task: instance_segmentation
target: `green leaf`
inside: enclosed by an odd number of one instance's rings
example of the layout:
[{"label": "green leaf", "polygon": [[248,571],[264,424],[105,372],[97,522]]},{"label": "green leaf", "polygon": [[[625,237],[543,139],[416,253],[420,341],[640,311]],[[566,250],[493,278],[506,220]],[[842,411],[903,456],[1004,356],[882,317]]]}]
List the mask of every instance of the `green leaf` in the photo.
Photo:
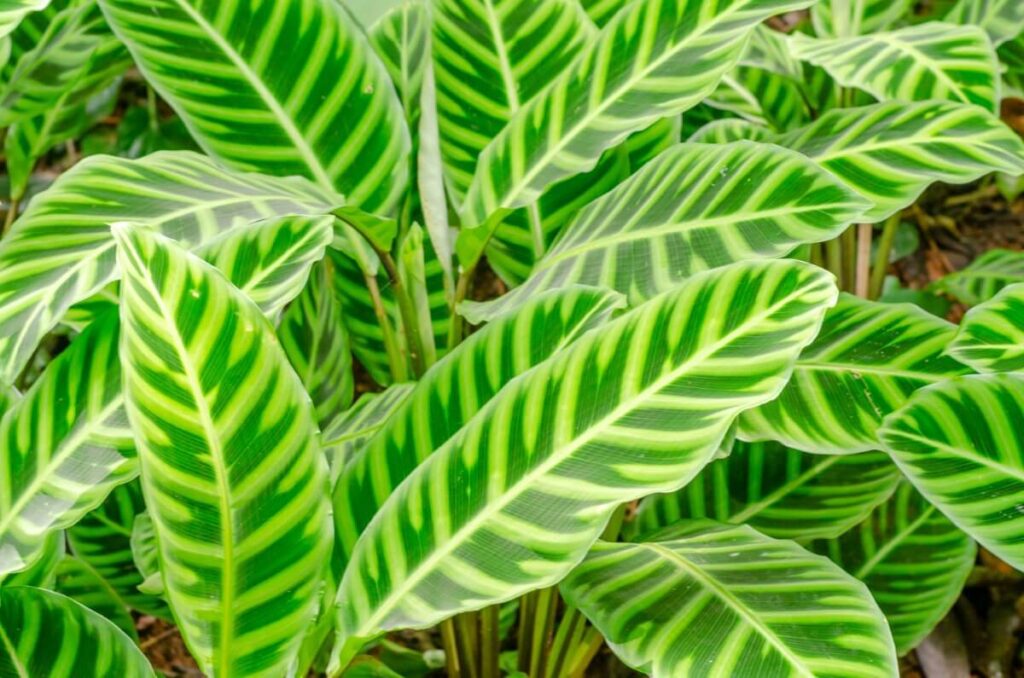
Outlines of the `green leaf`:
[{"label": "green leaf", "polygon": [[916,647],[946,614],[959,596],[974,563],[976,552],[975,544],[907,483],[903,482],[889,501],[876,508],[864,522],[837,539],[815,541],[810,546],[811,550],[829,557],[856,578],[864,582],[884,614],[893,635],[897,651],[901,656]]},{"label": "green leaf", "polygon": [[376,434],[349,460],[335,486],[334,509],[337,554],[347,561],[360,535],[395,490],[425,460],[451,440],[466,425],[513,379],[533,369],[595,327],[600,325],[623,303],[620,295],[592,288],[570,287],[536,295],[519,309],[494,321],[468,338],[429,370]]},{"label": "green leaf", "polygon": [[949,295],[969,306],[975,306],[988,301],[1009,285],[1024,282],[1024,253],[1003,249],[993,249],[985,252],[963,269],[947,275],[931,284],[928,289],[935,292],[941,292]]},{"label": "green leaf", "polygon": [[810,117],[801,93],[798,81],[761,68],[740,65],[730,73],[724,76],[720,85],[705,101],[709,105],[734,114],[753,123],[783,131],[806,124]]},{"label": "green leaf", "polygon": [[138,472],[132,440],[122,405],[120,361],[118,354],[118,326],[116,314],[106,314],[77,339],[49,365],[37,382],[0,422],[0,439],[4,452],[0,478],[0,575],[29,568],[42,554],[47,534],[72,525],[103,501],[112,488],[131,479]]},{"label": "green leaf", "polygon": [[347,203],[381,215],[395,211],[407,185],[410,142],[401,107],[387,73],[360,28],[337,0],[298,0],[280,5],[249,0],[212,4],[198,0],[99,0],[113,29],[127,45],[147,80],[178,113],[205,152],[239,169],[285,177],[295,175],[307,177],[323,189],[340,191]]},{"label": "green leaf", "polygon": [[688,143],[724,144],[746,140],[758,142],[770,142],[772,134],[770,130],[745,120],[730,118],[711,121],[701,127],[689,137]]},{"label": "green leaf", "polygon": [[353,228],[364,238],[372,244],[375,249],[383,251],[390,251],[395,238],[398,233],[398,224],[397,220],[376,215],[365,212],[355,207],[344,206],[333,210],[332,214]]},{"label": "green leaf", "polygon": [[130,545],[133,560],[138,570],[143,575],[143,581],[136,587],[143,593],[161,597],[164,593],[164,586],[160,569],[158,549],[155,531],[152,520],[148,512],[142,512],[137,515],[133,523],[130,538]]},{"label": "green leaf", "polygon": [[1018,508],[1024,499],[1024,390],[1024,374],[992,374],[964,377],[940,383],[917,393],[904,408],[888,417],[879,433],[881,441],[905,474],[920,492],[953,522],[993,553],[1017,569],[1024,569],[1024,520]]},{"label": "green leaf", "polygon": [[560,587],[569,603],[579,608],[603,634],[616,654],[629,666],[656,676],[726,676],[760,678],[807,676],[888,677],[898,675],[896,655],[886,622],[865,587],[826,559],[809,553],[793,542],[770,539],[746,526],[731,526],[699,521],[663,532],[646,542],[625,545],[599,541]]},{"label": "green leaf", "polygon": [[887,29],[908,14],[913,4],[913,0],[820,0],[811,9],[811,17],[816,34],[821,37],[848,37],[868,34]]},{"label": "green leaf", "polygon": [[809,5],[808,0],[722,0],[711,5],[701,0],[638,0],[617,15],[600,34],[546,90],[521,108],[503,131],[484,151],[461,212],[464,225],[476,227],[501,211],[532,204],[554,181],[590,170],[605,150],[620,143],[631,133],[648,127],[659,119],[682,112],[701,101],[740,58],[748,31],[769,16]]},{"label": "green leaf", "polygon": [[5,0],[4,4],[0,9],[0,37],[8,35],[15,29],[28,13],[44,10],[50,2],[50,0]]},{"label": "green leaf", "polygon": [[324,214],[333,207],[315,187],[302,179],[277,179],[225,170],[202,156],[188,152],[162,152],[135,161],[101,156],[86,159],[61,176],[49,189],[34,200],[0,244],[0,379],[11,384],[35,350],[41,337],[56,325],[70,306],[97,293],[117,277],[110,223],[138,220],[191,247],[233,227],[273,216]]},{"label": "green leaf", "polygon": [[63,530],[56,530],[50,532],[45,539],[42,549],[43,553],[30,568],[18,572],[6,575],[0,575],[0,585],[7,586],[30,586],[52,590],[56,580],[56,571],[58,564],[64,557],[66,552],[65,539],[65,534]]},{"label": "green leaf", "polygon": [[968,311],[963,320],[956,336],[947,349],[947,353],[959,361],[980,372],[1005,372],[1024,371],[1024,284],[1015,284],[1005,288],[991,300]]},{"label": "green leaf", "polygon": [[68,555],[59,562],[56,575],[56,591],[91,609],[113,623],[132,639],[138,641],[134,623],[126,602],[119,596],[117,591],[91,566],[78,558]]},{"label": "green leaf", "polygon": [[830,111],[808,126],[779,137],[775,143],[807,155],[863,196],[873,201],[876,206],[863,217],[866,222],[878,222],[914,202],[929,185],[938,181],[955,184],[967,183],[996,170],[1018,174],[1024,172],[1024,143],[1005,125],[984,110],[973,106],[942,102],[887,102],[873,106]]},{"label": "green leaf", "polygon": [[623,144],[627,152],[630,172],[635,172],[655,158],[662,152],[681,142],[682,119],[680,115],[661,119],[649,127],[630,136]]},{"label": "green leaf", "polygon": [[695,273],[739,261],[783,256],[800,243],[821,241],[836,236],[861,215],[868,204],[815,164],[798,154],[771,145],[739,142],[727,145],[680,144],[664,152],[622,184],[584,209],[571,223],[555,246],[538,264],[528,282],[492,302],[464,302],[459,309],[473,323],[494,317],[543,290],[570,284],[609,287],[629,296],[632,302],[648,298]]},{"label": "green leaf", "polygon": [[648,496],[639,505],[635,531],[642,536],[687,519],[709,518],[723,523],[746,524],[771,537],[790,539],[805,539],[837,536],[864,520],[873,508],[887,499],[895,489],[899,478],[898,471],[885,454],[877,452],[844,456],[814,455],[786,448],[776,443],[737,443],[729,456],[712,462],[690,483],[676,493]]},{"label": "green leaf", "polygon": [[122,347],[125,399],[141,462],[143,487],[159,544],[159,557],[169,600],[190,650],[205,672],[218,675],[249,673],[282,674],[297,655],[303,632],[313,619],[330,543],[326,466],[319,453],[311,404],[260,310],[216,270],[160,234],[116,224],[112,229],[122,272]]},{"label": "green leaf", "polygon": [[600,27],[604,27],[618,11],[630,3],[630,0],[579,0],[580,5],[584,8],[591,20]]},{"label": "green leaf", "polygon": [[343,469],[363,446],[383,428],[414,389],[414,383],[394,384],[382,393],[367,393],[361,396],[352,407],[341,413],[330,422],[323,426],[321,437],[321,445],[329,461],[332,473],[332,485]]},{"label": "green leaf", "polygon": [[144,656],[129,638],[112,623],[93,611],[63,595],[30,587],[0,588],[0,673],[6,676],[61,678],[80,678],[84,676],[117,676],[125,678],[155,678],[155,674]]},{"label": "green leaf", "polygon": [[354,376],[352,370],[352,357],[348,336],[342,321],[340,304],[331,283],[332,269],[327,261],[314,268],[306,287],[285,313],[277,330],[277,335],[288,358],[313,401],[319,426],[323,426],[347,409],[353,400]]},{"label": "green leaf", "polygon": [[1024,6],[1017,0],[959,0],[945,17],[945,21],[956,24],[967,24],[979,26],[988,33],[994,45],[998,46],[1024,32]]},{"label": "green leaf", "polygon": [[841,86],[864,90],[880,100],[918,101],[927,100],[946,100],[977,105],[993,112],[998,111],[1000,96],[999,67],[995,52],[986,34],[978,27],[928,22],[889,32],[879,32],[868,35],[827,40],[817,40],[797,34],[792,40],[795,56],[825,69]]},{"label": "green leaf", "polygon": [[792,379],[776,400],[744,414],[740,420],[740,437],[747,439],[773,439],[795,448],[815,453],[846,454],[877,449],[877,429],[886,415],[902,407],[914,390],[970,371],[943,353],[956,331],[954,326],[910,304],[881,304],[844,294],[836,307],[827,314],[821,333],[798,359]]},{"label": "green leaf", "polygon": [[[650,493],[671,491],[683,485],[713,458],[737,413],[774,397],[783,386],[798,352],[817,332],[825,309],[835,301],[836,290],[829,274],[799,262],[749,262],[696,275],[677,288],[588,333],[526,375],[510,382],[472,419],[420,465],[393,493],[359,539],[339,589],[341,632],[351,643],[393,628],[426,627],[463,610],[476,609],[558,582],[585,554],[617,506]],[[721,322],[716,309],[730,308],[728,322]]]}]

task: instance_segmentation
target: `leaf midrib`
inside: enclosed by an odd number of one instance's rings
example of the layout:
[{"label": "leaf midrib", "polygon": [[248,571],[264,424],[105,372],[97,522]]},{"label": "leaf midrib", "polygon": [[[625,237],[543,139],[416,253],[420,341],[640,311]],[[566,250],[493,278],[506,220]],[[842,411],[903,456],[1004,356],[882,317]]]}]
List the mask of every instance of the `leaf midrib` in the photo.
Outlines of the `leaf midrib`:
[{"label": "leaf midrib", "polygon": [[0,638],[6,651],[10,658],[12,664],[18,672],[19,678],[31,678],[17,653],[15,648],[2,625],[0,623]]},{"label": "leaf midrib", "polygon": [[841,455],[833,455],[787,482],[761,499],[748,505],[743,511],[738,512],[729,518],[730,523],[740,524],[755,516],[782,499],[793,491],[821,474],[841,459]]},{"label": "leaf midrib", "polygon": [[900,544],[930,519],[932,515],[936,510],[934,506],[929,505],[920,516],[902,529],[859,568],[853,575],[856,579],[861,580],[866,576]]}]

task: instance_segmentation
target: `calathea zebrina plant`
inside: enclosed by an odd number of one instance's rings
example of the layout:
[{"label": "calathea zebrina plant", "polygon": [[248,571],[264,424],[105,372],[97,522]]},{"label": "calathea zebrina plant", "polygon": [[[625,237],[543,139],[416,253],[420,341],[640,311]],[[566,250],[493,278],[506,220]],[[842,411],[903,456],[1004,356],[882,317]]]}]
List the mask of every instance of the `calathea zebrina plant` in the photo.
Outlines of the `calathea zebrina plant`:
[{"label": "calathea zebrina plant", "polygon": [[[1021,288],[976,271],[1014,258],[998,253],[943,284],[978,305],[958,328],[913,306],[878,302],[900,213],[931,184],[1024,173],[1024,145],[995,115],[1003,86],[995,49],[1024,31],[1017,3],[961,1],[940,23],[907,26],[906,3],[847,3],[806,0],[401,0],[372,20],[355,17],[341,0],[25,0],[0,10],[7,64],[0,77],[10,208],[0,251],[0,451],[0,673],[21,676],[153,676],[139,645],[132,610],[174,623],[200,669],[209,676],[379,675],[582,677],[598,656],[655,676],[887,676],[949,609],[963,585],[978,543],[1019,568],[1023,400]],[[114,108],[122,80],[146,89],[154,124],[166,105],[199,150],[160,150],[160,124],[120,154],[86,156],[40,191],[32,170]],[[395,651],[394,632],[412,629],[434,652]],[[774,30],[771,18],[810,9],[796,36]]]}]

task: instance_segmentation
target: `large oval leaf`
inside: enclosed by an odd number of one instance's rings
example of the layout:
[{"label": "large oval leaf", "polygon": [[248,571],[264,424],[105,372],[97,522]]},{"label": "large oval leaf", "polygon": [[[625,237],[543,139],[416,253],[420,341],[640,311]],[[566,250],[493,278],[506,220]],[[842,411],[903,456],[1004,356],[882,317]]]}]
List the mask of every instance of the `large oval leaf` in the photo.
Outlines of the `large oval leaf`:
[{"label": "large oval leaf", "polygon": [[[583,337],[526,376],[512,381],[451,439],[424,461],[390,497],[358,542],[339,590],[342,632],[352,644],[392,628],[428,626],[462,610],[480,608],[559,581],[586,552],[617,505],[656,491],[671,491],[683,485],[711,460],[738,412],[772,398],[783,385],[799,350],[816,334],[825,309],[834,302],[836,290],[829,274],[799,262],[756,262],[706,272]],[[724,323],[716,312],[731,309]]]},{"label": "large oval leaf", "polygon": [[633,544],[597,543],[561,585],[562,593],[598,627],[618,656],[630,666],[655,676],[724,676],[758,678],[801,676],[830,676],[854,678],[888,677],[897,675],[896,655],[885,621],[865,587],[824,558],[809,553],[794,543],[766,538],[747,526],[727,526],[698,520]]},{"label": "large oval leaf", "polygon": [[1009,284],[1024,283],[1024,253],[1005,249],[991,249],[978,257],[963,269],[947,275],[932,284],[929,289],[947,294],[969,306],[978,305],[991,299]]},{"label": "large oval leaf", "polygon": [[158,234],[118,224],[113,228],[122,272],[122,349],[126,405],[141,460],[143,485],[157,537],[167,596],[191,652],[206,672],[217,675],[248,674],[281,675],[297,654],[304,630],[315,616],[317,597],[330,542],[326,466],[319,453],[311,404],[260,310],[219,272]]},{"label": "large oval leaf", "polygon": [[402,109],[386,71],[356,23],[337,0],[295,0],[283,3],[243,0],[223,4],[191,0],[99,0],[112,27],[127,45],[147,79],[176,110],[207,153],[239,168],[274,175],[308,177],[322,188],[338,190],[348,202],[372,212],[385,213],[396,209],[408,182],[409,133],[405,125]]},{"label": "large oval leaf", "polygon": [[998,556],[1018,569],[1024,569],[1024,517],[1019,508],[1024,502],[1024,375],[994,374],[964,377],[940,383],[917,393],[904,408],[888,417],[879,433],[882,442],[916,488],[953,522]]},{"label": "large oval leaf", "polygon": [[997,46],[1020,35],[1024,28],[1024,5],[1017,0],[958,0],[945,17],[945,21],[956,24],[967,24],[979,26],[986,30],[993,42]]},{"label": "large oval leaf", "polygon": [[341,471],[363,446],[383,428],[416,386],[413,382],[393,385],[381,393],[365,393],[348,409],[325,425],[322,429],[321,437],[322,447],[330,465],[333,485]]},{"label": "large oval leaf", "polygon": [[138,641],[135,626],[126,601],[120,596],[115,588],[94,568],[83,560],[67,554],[60,561],[57,568],[55,590],[96,612],[114,624],[133,640]]},{"label": "large oval leaf", "polygon": [[777,400],[743,414],[740,420],[740,436],[751,440],[772,439],[808,452],[836,454],[877,450],[877,430],[885,416],[901,407],[916,389],[970,371],[943,353],[957,330],[954,326],[910,304],[894,305],[868,301],[843,294],[837,307],[828,313],[820,335],[800,356],[792,378]]},{"label": "large oval leaf", "polygon": [[947,349],[949,355],[980,372],[1001,372],[1024,371],[1024,284],[1019,283],[1005,288],[991,300],[968,311],[963,320],[956,336]]}]

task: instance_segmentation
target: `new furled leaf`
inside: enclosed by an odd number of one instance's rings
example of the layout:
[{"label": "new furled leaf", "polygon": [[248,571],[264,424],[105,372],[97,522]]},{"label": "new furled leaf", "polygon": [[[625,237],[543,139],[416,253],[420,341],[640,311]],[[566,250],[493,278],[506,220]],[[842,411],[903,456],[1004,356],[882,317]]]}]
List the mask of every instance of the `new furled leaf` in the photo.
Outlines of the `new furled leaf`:
[{"label": "new furled leaf", "polygon": [[993,298],[967,312],[954,339],[947,348],[947,353],[956,359],[980,372],[1011,372],[1024,371],[1024,284],[1018,283],[1005,288]]}]

